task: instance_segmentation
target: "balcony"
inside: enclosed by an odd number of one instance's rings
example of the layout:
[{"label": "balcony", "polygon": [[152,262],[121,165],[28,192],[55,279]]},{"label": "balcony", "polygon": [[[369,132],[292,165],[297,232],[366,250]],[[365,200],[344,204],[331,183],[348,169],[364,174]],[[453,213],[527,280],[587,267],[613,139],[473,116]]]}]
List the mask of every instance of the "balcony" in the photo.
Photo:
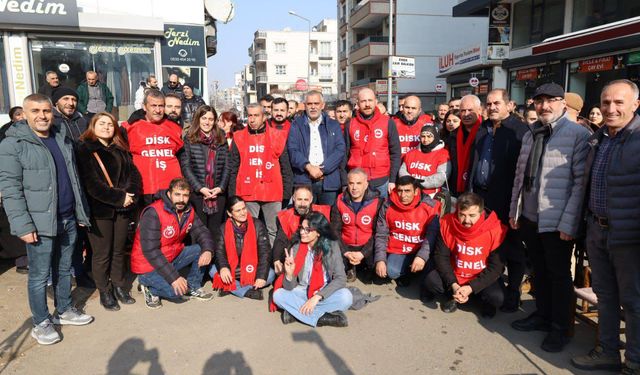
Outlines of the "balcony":
[{"label": "balcony", "polygon": [[267,61],[267,55],[265,51],[266,50],[257,50],[255,54],[255,61]]},{"label": "balcony", "polygon": [[374,28],[380,25],[384,19],[388,17],[389,11],[389,0],[371,0],[365,3],[361,3],[352,8],[349,23],[352,28],[369,29]]},{"label": "balcony", "polygon": [[267,37],[267,32],[265,31],[256,31],[254,34],[254,39],[266,39]]},{"label": "balcony", "polygon": [[333,82],[333,78],[331,74],[320,74],[318,77],[319,82]]},{"label": "balcony", "polygon": [[257,77],[257,83],[265,83],[265,85],[268,81],[268,77],[266,73],[258,73],[256,77]]},{"label": "balcony", "polygon": [[377,63],[388,56],[388,46],[389,38],[385,36],[371,36],[361,40],[350,47],[350,62],[360,64],[372,64]]}]

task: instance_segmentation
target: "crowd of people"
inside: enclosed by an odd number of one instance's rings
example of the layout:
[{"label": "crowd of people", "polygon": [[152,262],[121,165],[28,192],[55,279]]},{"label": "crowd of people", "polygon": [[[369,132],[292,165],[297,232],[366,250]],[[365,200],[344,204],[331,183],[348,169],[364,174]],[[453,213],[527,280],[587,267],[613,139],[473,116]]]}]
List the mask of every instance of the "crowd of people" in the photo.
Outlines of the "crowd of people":
[{"label": "crowd of people", "polygon": [[[146,307],[157,309],[166,301],[214,298],[203,286],[208,280],[219,294],[259,300],[271,289],[270,311],[280,311],[283,324],[347,327],[347,310],[360,298],[347,285],[359,278],[366,283],[393,281],[401,287],[417,281],[423,302],[438,301],[443,312],[450,313],[475,299],[484,318],[520,310],[522,282],[528,272],[535,291],[535,312],[510,324],[515,330],[547,332],[540,348],[551,353],[562,351],[570,339],[574,305],[571,263],[575,247],[586,247],[594,289],[598,297],[599,327],[597,344],[591,352],[571,360],[580,369],[615,369],[627,374],[640,374],[640,211],[640,200],[634,189],[640,187],[638,87],[628,79],[609,82],[601,92],[601,102],[581,118],[583,99],[552,82],[539,86],[526,106],[516,106],[505,89],[490,90],[484,103],[472,94],[438,105],[433,115],[424,112],[418,96],[401,97],[399,112],[390,115],[369,88],[359,90],[356,103],[343,100],[327,105],[321,92],[309,91],[301,102],[268,96],[246,107],[246,127],[232,111],[220,114],[193,94],[193,86],[172,74],[160,91],[153,75],[141,84],[136,109],[127,122],[119,124],[110,112],[110,96],[93,71],[77,90],[62,86],[47,72],[48,91],[27,96],[21,108],[11,110],[12,122],[2,128],[0,184],[4,214],[12,235],[26,245],[26,257],[17,260],[18,271],[28,273],[28,296],[33,319],[32,336],[41,344],[52,344],[61,340],[53,324],[86,325],[94,318],[74,307],[71,298],[72,275],[80,283],[95,283],[103,308],[114,311],[134,302],[127,276],[135,273]],[[620,359],[619,332],[621,315],[626,325],[625,361]],[[54,286],[55,311],[52,315],[47,307],[46,285]]]}]

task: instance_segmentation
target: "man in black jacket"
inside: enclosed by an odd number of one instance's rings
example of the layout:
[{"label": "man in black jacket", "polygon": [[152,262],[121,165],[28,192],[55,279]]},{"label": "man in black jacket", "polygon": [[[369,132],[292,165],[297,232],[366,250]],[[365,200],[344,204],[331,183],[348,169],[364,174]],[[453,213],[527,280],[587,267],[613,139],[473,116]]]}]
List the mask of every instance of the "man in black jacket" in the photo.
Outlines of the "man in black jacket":
[{"label": "man in black jacket", "polygon": [[[185,178],[176,178],[171,181],[168,190],[163,190],[158,193],[159,199],[144,209],[141,215],[134,241],[131,257],[131,271],[139,276],[140,289],[144,294],[146,306],[154,309],[162,306],[160,297],[167,299],[178,299],[183,296],[203,300],[209,300],[214,296],[200,288],[205,270],[205,266],[211,263],[214,243],[211,233],[196,215],[189,202],[191,188]],[[179,274],[179,269],[191,267],[187,280]],[[194,245],[187,246],[183,243],[189,233]]]},{"label": "man in black jacket", "polygon": [[[507,91],[503,89],[495,89],[488,93],[486,106],[489,118],[483,122],[478,130],[475,140],[470,181],[470,190],[482,197],[487,208],[495,212],[502,223],[508,226],[511,195],[517,162],[524,134],[530,129],[518,117],[510,114],[508,106],[509,98]],[[526,264],[526,256],[524,248],[516,230],[509,230],[503,248],[503,260],[507,265],[509,281],[505,296],[504,306],[500,309],[504,312],[514,312],[518,311],[520,300],[520,285],[525,272]]]},{"label": "man in black jacket", "polygon": [[78,95],[76,91],[70,88],[64,87],[60,87],[53,90],[52,101],[55,107],[53,111],[54,117],[53,124],[58,127],[65,125],[68,134],[73,139],[74,143],[79,142],[79,137],[87,128],[88,122],[77,109],[78,99]]}]

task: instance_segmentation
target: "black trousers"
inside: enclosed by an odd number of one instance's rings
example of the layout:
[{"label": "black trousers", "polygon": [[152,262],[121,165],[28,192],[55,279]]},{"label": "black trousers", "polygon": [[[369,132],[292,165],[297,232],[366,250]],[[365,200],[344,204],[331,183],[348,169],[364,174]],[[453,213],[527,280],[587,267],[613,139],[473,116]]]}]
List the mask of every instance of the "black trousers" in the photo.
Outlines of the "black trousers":
[{"label": "black trousers", "polygon": [[550,322],[553,330],[568,331],[572,324],[571,320],[574,301],[574,295],[571,274],[571,258],[573,247],[573,241],[561,241],[559,232],[550,232],[538,233],[538,224],[521,217],[520,234],[527,247],[528,252],[534,271],[533,285],[536,291],[536,314],[542,317]]},{"label": "black trousers", "polygon": [[[424,286],[428,292],[434,295],[439,295],[451,299],[452,297],[452,291],[449,287],[445,287],[443,280],[436,269],[434,269],[428,272],[424,280]],[[477,293],[475,290],[471,297],[475,295],[479,297],[483,303],[486,303],[496,307],[502,306],[504,299],[504,295],[502,287],[497,280],[495,282]]]},{"label": "black trousers", "polygon": [[192,192],[190,196],[190,200],[198,216],[205,226],[209,229],[216,239],[216,235],[220,234],[221,225],[225,217],[225,211],[226,197],[223,195],[219,195],[217,199],[217,212],[212,214],[206,214],[203,209],[204,204],[202,195],[198,193]]},{"label": "black trousers", "polygon": [[520,230],[515,230],[509,229],[503,244],[503,251],[501,257],[506,266],[508,274],[508,284],[506,288],[506,291],[510,298],[516,299],[520,299],[520,286],[526,271],[526,265],[527,259],[526,250],[523,245],[520,233]]},{"label": "black trousers", "polygon": [[126,266],[125,257],[125,244],[127,237],[128,226],[130,219],[128,214],[119,213],[112,219],[93,219],[91,231],[89,232],[88,237],[93,249],[92,266],[93,276],[97,289],[104,291],[110,289],[112,282],[115,287],[125,287],[125,281]]}]

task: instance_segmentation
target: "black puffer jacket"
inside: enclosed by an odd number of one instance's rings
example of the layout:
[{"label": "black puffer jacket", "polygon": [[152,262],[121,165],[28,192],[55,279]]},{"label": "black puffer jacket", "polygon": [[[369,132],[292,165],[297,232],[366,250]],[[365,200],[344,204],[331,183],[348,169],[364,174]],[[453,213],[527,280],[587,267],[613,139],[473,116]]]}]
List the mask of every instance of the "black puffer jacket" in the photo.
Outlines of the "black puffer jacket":
[{"label": "black puffer jacket", "polygon": [[[200,143],[191,143],[185,136],[184,141],[183,152],[178,155],[182,173],[192,187],[193,191],[200,195],[199,190],[205,187],[206,163],[208,155],[208,146]],[[226,141],[216,147],[215,164],[215,173],[214,175],[215,187],[219,187],[226,193],[229,178],[229,171],[227,167],[228,151],[228,147]]]},{"label": "black puffer jacket", "polygon": [[[268,276],[270,265],[269,259],[271,251],[270,245],[265,225],[258,219],[253,220],[255,228],[257,244],[257,252],[258,262],[256,274],[256,278],[266,280]],[[230,268],[227,256],[224,234],[226,223],[221,226],[215,246],[215,263],[218,270],[225,268]],[[244,243],[244,235],[235,233],[235,243],[238,254],[238,258],[240,261]],[[240,273],[239,266],[235,271],[235,278],[239,281]]]}]

